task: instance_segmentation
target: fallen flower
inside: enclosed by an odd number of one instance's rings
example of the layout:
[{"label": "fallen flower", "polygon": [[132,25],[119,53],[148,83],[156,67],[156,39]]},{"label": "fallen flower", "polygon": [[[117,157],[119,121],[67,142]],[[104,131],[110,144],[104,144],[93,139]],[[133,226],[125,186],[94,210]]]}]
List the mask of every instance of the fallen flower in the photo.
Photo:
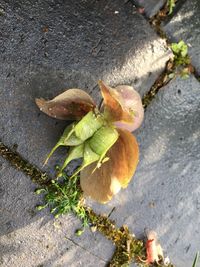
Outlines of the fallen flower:
[{"label": "fallen flower", "polygon": [[131,133],[125,130],[118,129],[119,137],[117,141],[111,148],[108,152],[106,156],[110,159],[100,167],[93,172],[95,166],[95,162],[86,168],[81,171],[80,176],[80,181],[81,187],[85,195],[89,196],[99,202],[106,202],[110,200],[112,196],[119,192],[121,188],[125,188],[130,181],[136,169],[138,163],[139,157],[139,150],[136,139]]},{"label": "fallen flower", "polygon": [[52,117],[67,120],[75,120],[75,122],[67,126],[63,134],[58,142],[47,157],[46,163],[50,157],[59,146],[69,146],[70,150],[61,170],[62,172],[70,161],[79,158],[83,159],[82,164],[72,176],[80,172],[80,184],[85,196],[88,196],[99,202],[104,203],[110,200],[121,188],[125,188],[130,181],[136,169],[139,158],[139,149],[136,139],[130,132],[138,128],[141,124],[144,116],[144,112],[140,96],[132,87],[123,85],[115,88],[111,88],[101,81],[99,81],[100,89],[104,100],[102,110],[99,111],[91,97],[85,91],[78,89],[70,89],[49,101],[42,99],[36,99],[36,103],[41,111]]}]

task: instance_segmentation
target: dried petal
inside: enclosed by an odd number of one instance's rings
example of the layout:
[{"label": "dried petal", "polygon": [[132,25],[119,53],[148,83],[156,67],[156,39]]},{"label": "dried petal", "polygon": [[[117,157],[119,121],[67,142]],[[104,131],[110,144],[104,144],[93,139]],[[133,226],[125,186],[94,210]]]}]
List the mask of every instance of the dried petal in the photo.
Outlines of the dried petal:
[{"label": "dried petal", "polygon": [[99,84],[104,101],[104,109],[105,113],[109,120],[115,121],[115,126],[123,128],[132,131],[138,128],[141,124],[144,116],[144,112],[140,95],[131,86],[121,85],[115,88],[111,88],[101,81],[99,81]]},{"label": "dried petal", "polygon": [[84,91],[80,89],[69,89],[54,98],[54,99],[47,101],[42,98],[38,99],[37,97],[35,101],[40,110],[45,113],[49,116],[55,118],[63,120],[78,120],[80,119],[86,114],[90,111],[94,109],[95,105],[93,99]]},{"label": "dried petal", "polygon": [[90,165],[81,171],[80,181],[82,189],[85,195],[90,197],[99,202],[104,203],[110,200],[114,194],[116,194],[122,188],[126,187],[130,181],[136,169],[138,162],[139,154],[139,150],[137,142],[134,136],[129,132],[125,130],[119,130],[120,135],[118,139],[108,152],[106,156],[108,156],[109,160],[102,164],[101,168],[97,168],[93,173],[96,164],[94,163]]},{"label": "dried petal", "polygon": [[[125,130],[118,129],[118,131],[120,135],[119,142],[117,142],[116,146],[113,146],[113,148],[111,152],[113,159],[114,164],[113,165],[113,172],[114,176],[118,179],[122,187],[123,188],[127,187],[136,170],[139,160],[139,149],[138,144],[136,139],[129,131]],[[111,156],[107,155],[111,158]]]},{"label": "dried petal", "polygon": [[163,252],[161,247],[159,243],[158,242],[157,233],[153,231],[150,231],[147,235],[146,249],[147,257],[147,261],[146,259],[147,264],[153,263],[156,262],[158,263],[159,261],[159,256],[163,257]]},{"label": "dried petal", "polygon": [[132,121],[131,123],[127,122],[123,122],[117,121],[115,123],[116,126],[127,130],[131,132],[135,130],[140,127],[144,118],[144,109],[142,103],[141,98],[138,92],[131,87],[132,86],[120,85],[122,86],[118,86],[115,88],[116,90],[119,94],[121,101],[121,105],[127,109],[128,109],[131,114],[132,112]]}]

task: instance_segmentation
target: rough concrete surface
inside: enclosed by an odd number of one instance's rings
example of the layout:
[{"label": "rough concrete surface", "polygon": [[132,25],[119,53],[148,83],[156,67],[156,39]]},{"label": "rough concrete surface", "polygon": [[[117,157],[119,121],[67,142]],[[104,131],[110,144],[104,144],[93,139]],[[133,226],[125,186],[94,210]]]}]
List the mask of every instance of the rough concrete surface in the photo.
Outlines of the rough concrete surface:
[{"label": "rough concrete surface", "polygon": [[[102,79],[111,85],[120,84],[131,84],[143,95],[151,86],[164,67],[169,55],[164,42],[153,31],[143,17],[139,14],[129,1],[86,1],[63,1],[59,0],[37,1],[6,1],[2,0],[0,4],[0,100],[0,139],[10,147],[17,143],[17,150],[24,157],[41,168],[45,157],[62,133],[66,123],[49,118],[38,110],[34,102],[35,97],[51,98],[68,88],[76,87],[85,89],[99,102],[100,98],[96,84],[98,79]],[[199,222],[198,176],[200,163],[199,152],[199,113],[200,85],[193,77],[187,80],[175,80],[161,90],[146,112],[143,126],[137,135],[140,146],[140,163],[134,180],[127,189],[122,191],[106,206],[92,204],[97,211],[109,213],[114,205],[116,208],[111,217],[115,219],[119,225],[126,223],[137,236],[143,235],[144,227],[155,229],[161,238],[161,243],[177,267],[189,267],[200,244],[198,236]],[[74,231],[80,226],[80,222],[71,215],[59,219],[55,225],[47,210],[36,214],[34,207],[42,200],[33,193],[35,187],[28,177],[13,169],[4,160],[0,158],[0,264],[4,267],[15,267],[42,266],[48,267],[85,266],[104,266],[112,255],[113,247],[110,242],[97,233],[86,232],[79,238],[74,236]],[[66,149],[59,149],[51,159],[46,169],[53,176],[53,165],[61,162],[66,153]]]},{"label": "rough concrete surface", "polygon": [[42,0],[33,2],[27,1],[1,1],[1,5],[4,10],[4,15],[0,16],[1,24],[1,51],[3,67],[3,76],[9,80],[11,78],[25,72],[28,76],[33,69],[37,70],[41,66],[51,70],[60,69],[67,71],[73,70],[85,74],[89,73],[90,79],[96,81],[100,78],[113,84],[126,83],[135,85],[142,94],[147,91],[157,76],[163,68],[168,57],[164,41],[158,38],[149,25],[140,14],[138,14],[132,4],[121,0],[113,1],[84,1],[73,0],[63,1],[43,1]]},{"label": "rough concrete surface", "polygon": [[[51,98],[68,88],[76,87],[85,89],[99,101],[99,95],[96,84],[98,79],[103,79],[112,85],[123,83],[134,84],[138,91],[142,94],[148,90],[164,67],[169,54],[164,41],[159,39],[141,15],[137,14],[136,9],[129,3],[125,4],[121,1],[47,1],[0,1],[0,60],[1,64],[0,73],[0,139],[7,145],[11,147],[16,144],[17,150],[24,157],[41,168],[47,154],[61,135],[66,123],[54,120],[40,113],[34,102],[35,97]],[[4,211],[1,215],[1,259],[3,266],[36,266],[40,264],[47,266],[78,266],[81,261],[83,266],[104,266],[111,256],[113,251],[113,246],[98,233],[93,234],[88,231],[82,237],[75,239],[74,232],[81,224],[71,216],[63,218],[61,233],[53,231],[52,220],[40,228],[40,223],[48,219],[47,213],[41,213],[30,217],[38,199],[33,196],[34,185],[22,175],[3,163],[0,176],[2,190],[0,202]],[[65,149],[58,151],[49,163],[46,170],[53,175],[53,165],[62,161],[66,153]],[[75,246],[64,239],[64,234],[70,234],[82,248]],[[52,250],[46,250],[45,246],[48,245],[48,239]],[[67,252],[68,244],[73,248]],[[83,249],[90,250],[89,254]],[[101,258],[105,261],[96,258]]]},{"label": "rough concrete surface", "polygon": [[138,6],[145,9],[144,10],[144,11],[147,17],[149,17],[149,18],[153,16],[163,7],[166,2],[166,0],[147,0],[149,1],[143,0],[133,0],[134,3]]},{"label": "rough concrete surface", "polygon": [[[4,143],[10,146],[17,143],[19,152],[32,162],[41,167],[43,160],[63,130],[65,123],[51,119],[40,113],[34,102],[34,97],[52,98],[67,88],[78,87],[89,92],[99,100],[99,93],[96,85],[98,79],[102,78],[111,85],[123,83],[132,84],[138,89],[141,94],[147,91],[163,69],[166,61],[169,57],[164,41],[157,37],[149,25],[130,3],[125,3],[121,1],[68,1],[55,1],[35,1],[31,3],[27,1],[1,1],[1,6],[4,11],[4,15],[0,16],[1,26],[0,46],[1,52],[0,89],[0,98],[7,101],[2,101],[0,108],[0,136]],[[120,12],[115,15],[115,11]]]},{"label": "rough concrete surface", "polygon": [[200,1],[196,0],[192,0],[194,1],[187,1],[182,5],[180,9],[165,26],[164,30],[167,34],[167,36],[171,38],[172,41],[175,41],[184,40],[185,42],[188,46],[189,50],[189,54],[192,60],[193,65],[194,65],[200,75],[200,15],[199,17],[200,11]]},{"label": "rough concrete surface", "polygon": [[41,266],[45,267],[88,266],[92,267],[95,266],[103,267],[112,255],[114,248],[110,242],[98,233],[93,233],[87,230],[82,237],[75,237],[75,230],[81,227],[80,221],[71,215],[62,217],[58,219],[54,220],[47,209],[37,213],[35,206],[42,203],[42,198],[34,194],[36,186],[30,182],[30,179],[18,171],[11,168],[7,162],[0,157],[0,163],[1,167],[0,172],[0,266],[3,267],[37,267]]},{"label": "rough concrete surface", "polygon": [[163,248],[174,264],[178,267],[187,267],[192,266],[192,262],[196,253],[199,249],[200,245],[199,231],[200,227],[200,185],[199,181],[200,165],[200,127],[199,123],[200,119],[200,84],[193,76],[186,80],[181,79],[177,79],[173,81],[168,85],[161,89],[156,97],[147,109],[144,122],[141,128],[136,134],[140,147],[140,163],[133,180],[127,188],[118,193],[112,201],[106,205],[98,205],[89,201],[88,203],[98,212],[107,212],[116,206],[116,210],[112,213],[111,218],[115,219],[118,225],[127,224],[134,233],[138,236],[143,236],[145,228],[157,231]]}]

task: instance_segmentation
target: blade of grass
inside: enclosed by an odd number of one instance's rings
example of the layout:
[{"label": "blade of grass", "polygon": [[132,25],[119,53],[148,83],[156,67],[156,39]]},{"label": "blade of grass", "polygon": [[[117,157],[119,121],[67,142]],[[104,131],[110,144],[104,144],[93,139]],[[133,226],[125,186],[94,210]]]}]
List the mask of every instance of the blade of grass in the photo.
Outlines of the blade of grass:
[{"label": "blade of grass", "polygon": [[199,252],[197,252],[193,263],[192,267],[197,267],[197,265],[199,258]]}]

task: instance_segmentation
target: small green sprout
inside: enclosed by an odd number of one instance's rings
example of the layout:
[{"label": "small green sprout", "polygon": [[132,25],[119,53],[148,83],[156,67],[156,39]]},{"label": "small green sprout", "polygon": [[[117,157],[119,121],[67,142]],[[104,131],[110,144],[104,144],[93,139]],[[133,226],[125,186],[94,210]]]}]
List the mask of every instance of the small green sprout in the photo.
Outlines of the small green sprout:
[{"label": "small green sprout", "polygon": [[171,15],[175,6],[175,0],[168,0],[167,3],[167,5],[169,9],[169,15]]},{"label": "small green sprout", "polygon": [[188,54],[188,47],[183,40],[182,40],[177,43],[172,43],[171,46],[172,51],[174,55],[174,63],[173,72],[172,72],[167,76],[171,79],[173,78],[178,74],[184,79],[188,78],[190,73],[193,71],[193,67],[191,65],[190,58]]},{"label": "small green sprout", "polygon": [[75,233],[76,235],[77,236],[81,236],[83,234],[84,230],[85,229],[78,229],[78,231],[77,229]]},{"label": "small green sprout", "polygon": [[83,227],[87,226],[88,225],[88,221],[84,206],[83,205],[83,201],[82,192],[79,183],[79,176],[74,176],[73,179],[69,179],[65,173],[63,173],[63,177],[62,181],[58,181],[52,180],[50,185],[48,187],[39,189],[36,190],[36,194],[40,194],[44,193],[44,200],[45,204],[37,206],[37,210],[41,210],[47,207],[49,207],[51,212],[54,216],[56,218],[63,214],[67,214],[71,212],[81,219]]},{"label": "small green sprout", "polygon": [[197,252],[193,263],[192,267],[197,267],[197,265],[199,258],[199,252]]},{"label": "small green sprout", "polygon": [[188,47],[183,40],[182,40],[177,43],[173,43],[171,44],[171,48],[174,54],[174,59],[176,66],[185,65],[189,64],[190,63],[190,59],[188,55]]}]

